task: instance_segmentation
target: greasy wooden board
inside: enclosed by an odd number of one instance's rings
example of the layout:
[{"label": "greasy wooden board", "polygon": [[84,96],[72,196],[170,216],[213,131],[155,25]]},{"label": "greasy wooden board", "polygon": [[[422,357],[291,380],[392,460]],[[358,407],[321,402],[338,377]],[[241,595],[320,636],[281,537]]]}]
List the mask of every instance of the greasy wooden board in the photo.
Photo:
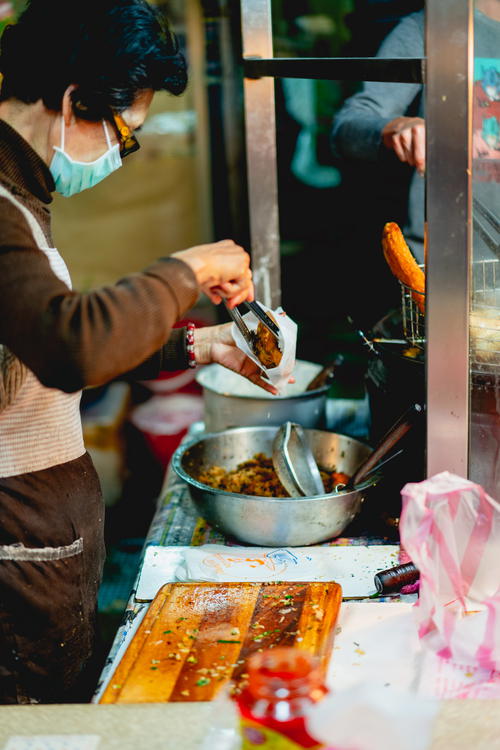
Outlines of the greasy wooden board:
[{"label": "greasy wooden board", "polygon": [[325,671],[332,648],[334,629],[342,597],[341,587],[337,583],[314,582],[282,582],[276,583],[174,583],[164,585],[158,593],[108,684],[99,703],[127,703],[211,700],[220,688],[231,679],[239,686],[245,681],[244,662],[253,652],[278,645],[294,646],[319,656]]}]

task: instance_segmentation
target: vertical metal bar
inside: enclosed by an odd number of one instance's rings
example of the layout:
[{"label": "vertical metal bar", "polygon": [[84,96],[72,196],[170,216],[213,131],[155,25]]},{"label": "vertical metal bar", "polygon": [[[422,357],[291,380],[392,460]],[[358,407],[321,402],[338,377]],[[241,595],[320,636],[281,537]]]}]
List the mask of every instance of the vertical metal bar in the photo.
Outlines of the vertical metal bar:
[{"label": "vertical metal bar", "polygon": [[471,245],[471,113],[473,70],[473,33],[472,0],[426,0],[427,81],[426,92],[427,170],[427,197],[426,201],[428,229],[427,288],[426,316],[427,324],[427,407],[428,411],[427,464],[428,476],[447,469],[464,477],[468,472],[469,418],[469,324]]},{"label": "vertical metal bar", "polygon": [[[247,165],[252,256],[252,265],[257,298],[270,307],[278,306],[281,300],[279,224],[278,205],[276,136],[274,78],[262,78],[254,80],[245,79],[244,88]],[[243,50],[243,57],[273,58],[271,0],[241,0],[241,11]]]},{"label": "vertical metal bar", "polygon": [[207,92],[205,81],[205,46],[203,16],[199,0],[188,0],[186,11],[187,41],[190,67],[190,84],[196,116],[196,130],[195,137],[196,151],[197,197],[199,204],[200,220],[202,229],[200,241],[212,241],[214,237],[213,223],[212,219],[213,215],[211,180],[211,170]]}]

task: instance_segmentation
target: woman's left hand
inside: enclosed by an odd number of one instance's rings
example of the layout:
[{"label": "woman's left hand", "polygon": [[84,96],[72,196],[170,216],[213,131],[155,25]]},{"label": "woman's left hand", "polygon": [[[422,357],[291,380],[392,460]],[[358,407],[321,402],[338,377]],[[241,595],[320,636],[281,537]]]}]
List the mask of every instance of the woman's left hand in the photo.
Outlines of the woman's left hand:
[{"label": "woman's left hand", "polygon": [[195,360],[199,365],[217,363],[239,374],[274,395],[278,393],[277,389],[262,378],[263,371],[236,346],[231,333],[231,323],[195,329],[194,336]]}]

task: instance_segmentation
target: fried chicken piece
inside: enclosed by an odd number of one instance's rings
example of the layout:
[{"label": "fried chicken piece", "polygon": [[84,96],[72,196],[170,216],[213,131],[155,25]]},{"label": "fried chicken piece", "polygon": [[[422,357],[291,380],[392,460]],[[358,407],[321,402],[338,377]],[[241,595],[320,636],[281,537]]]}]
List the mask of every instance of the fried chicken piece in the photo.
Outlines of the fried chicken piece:
[{"label": "fried chicken piece", "polygon": [[[282,357],[282,353],[279,348],[278,341],[275,337],[262,322],[259,322],[254,339],[254,351],[263,366],[267,369],[276,367],[280,364]],[[269,313],[266,314],[276,323],[275,318]]]}]

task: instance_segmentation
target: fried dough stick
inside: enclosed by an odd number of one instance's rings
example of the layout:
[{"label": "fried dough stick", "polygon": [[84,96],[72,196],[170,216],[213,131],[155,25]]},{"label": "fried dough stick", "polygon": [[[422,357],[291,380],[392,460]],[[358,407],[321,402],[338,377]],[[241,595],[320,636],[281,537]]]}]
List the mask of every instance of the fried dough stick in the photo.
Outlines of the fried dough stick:
[{"label": "fried dough stick", "polygon": [[398,280],[413,290],[412,296],[417,305],[422,313],[425,313],[425,275],[422,269],[418,265],[409,248],[406,242],[399,226],[394,222],[389,222],[384,225],[382,240],[382,245],[384,256],[392,272]]}]

